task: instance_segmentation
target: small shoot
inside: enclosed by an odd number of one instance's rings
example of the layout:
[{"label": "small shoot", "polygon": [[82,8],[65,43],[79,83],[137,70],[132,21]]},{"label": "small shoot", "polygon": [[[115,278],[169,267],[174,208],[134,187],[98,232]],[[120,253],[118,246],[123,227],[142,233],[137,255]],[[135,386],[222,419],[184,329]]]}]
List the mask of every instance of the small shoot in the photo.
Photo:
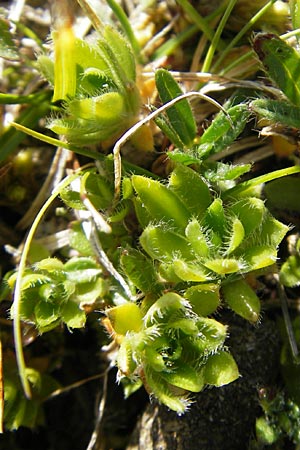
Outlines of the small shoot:
[{"label": "small shoot", "polygon": [[256,52],[266,71],[271,78],[293,105],[300,106],[300,77],[299,72],[300,56],[296,49],[289,45],[277,35],[269,33],[260,33],[254,38],[253,45],[254,51]]}]

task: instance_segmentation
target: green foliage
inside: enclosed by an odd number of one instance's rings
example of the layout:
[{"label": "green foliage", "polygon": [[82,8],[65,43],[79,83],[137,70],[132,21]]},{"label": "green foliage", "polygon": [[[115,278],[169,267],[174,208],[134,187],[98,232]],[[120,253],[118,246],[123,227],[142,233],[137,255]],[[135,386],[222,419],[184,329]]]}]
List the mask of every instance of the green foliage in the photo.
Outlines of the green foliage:
[{"label": "green foliage", "polygon": [[[64,264],[56,258],[49,258],[39,261],[30,268],[26,269],[22,282],[22,301],[20,307],[20,314],[21,318],[24,322],[33,323],[41,333],[51,330],[61,323],[65,323],[70,328],[80,328],[85,325],[86,317],[84,306],[92,305],[106,292],[106,285],[101,277],[102,269],[93,259],[85,257],[77,257],[69,260]],[[7,280],[8,285],[12,291],[15,283],[16,274],[12,274]],[[11,310],[11,317],[14,318],[14,306]]]},{"label": "green foliage", "polygon": [[300,106],[300,89],[299,76],[300,56],[296,49],[289,45],[277,36],[277,35],[269,33],[260,33],[254,38],[253,47],[264,67],[270,77],[290,101],[293,105]]},{"label": "green foliage", "polygon": [[44,54],[38,58],[40,69],[54,86],[54,101],[63,100],[63,108],[61,117],[50,119],[48,126],[53,132],[66,136],[68,142],[77,145],[85,145],[91,143],[101,142],[119,135],[132,125],[137,119],[140,106],[139,94],[135,82],[136,77],[134,56],[128,43],[124,37],[112,27],[107,25],[103,30],[102,34],[93,46],[75,37],[70,29],[65,29],[61,32],[54,32],[53,36],[55,48],[55,66]]},{"label": "green foliage", "polygon": [[8,59],[17,60],[19,59],[19,54],[16,45],[13,40],[13,37],[10,32],[10,25],[9,21],[4,19],[5,18],[0,17],[0,57]]},{"label": "green foliage", "polygon": [[211,155],[219,152],[229,146],[242,132],[249,118],[249,111],[246,104],[238,104],[240,105],[231,106],[227,111],[228,117],[225,116],[224,112],[220,112],[215,118],[210,126],[200,138],[200,143],[196,148],[196,153],[201,159],[205,159]]},{"label": "green foliage", "polygon": [[[266,268],[274,264],[277,257],[277,247],[289,228],[271,216],[261,199],[252,197],[224,202],[217,196],[213,197],[203,179],[191,169],[178,164],[171,175],[167,186],[155,181],[136,175],[132,177],[133,186],[138,198],[142,202],[150,223],[145,226],[140,238],[140,243],[147,254],[156,261],[159,273],[166,283],[183,282],[212,283],[219,285],[224,299],[235,312],[255,323],[259,319],[260,303],[256,295],[250,287],[242,278],[247,274],[259,269]],[[193,180],[194,188],[187,197],[189,180]],[[196,205],[199,198],[199,209],[196,217]],[[172,210],[173,203],[177,206]],[[168,207],[164,209],[166,202]]]},{"label": "green foliage", "polygon": [[[107,160],[98,170],[87,170],[81,177],[77,189],[73,183],[60,190],[60,198],[70,208],[85,213],[94,227],[89,236],[85,231],[85,218],[70,225],[70,247],[80,255],[63,262],[55,258],[42,259],[26,269],[21,284],[21,301],[18,313],[12,305],[11,318],[19,314],[22,321],[35,325],[40,334],[64,324],[69,328],[80,328],[85,325],[87,309],[105,297],[103,323],[115,344],[118,375],[127,397],[143,384],[148,392],[166,406],[180,414],[185,412],[192,401],[191,393],[199,392],[207,385],[220,387],[237,379],[239,374],[234,358],[225,346],[229,330],[216,313],[223,307],[227,307],[251,323],[258,323],[260,316],[260,301],[247,278],[271,269],[277,259],[278,247],[290,228],[273,217],[260,194],[262,184],[275,178],[299,171],[299,167],[292,167],[240,183],[239,178],[251,169],[251,164],[233,165],[208,159],[227,148],[241,135],[252,113],[262,115],[285,126],[298,128],[299,89],[297,72],[299,55],[275,35],[257,35],[254,42],[254,48],[274,81],[292,103],[290,114],[288,101],[256,99],[251,102],[229,100],[222,111],[217,114],[201,137],[197,136],[197,123],[189,102],[185,99],[175,103],[156,118],[156,124],[177,148],[168,154],[173,163],[172,170],[167,180],[162,181],[133,170],[123,178],[122,201],[115,205],[112,165]],[[40,70],[54,86],[53,101],[60,110],[59,116],[50,118],[48,126],[55,133],[64,135],[69,143],[78,146],[108,141],[110,145],[139,119],[141,102],[136,83],[135,57],[125,38],[111,26],[104,26],[98,39],[93,45],[75,37],[70,27],[53,33],[54,61],[42,54],[38,59]],[[8,405],[7,422],[10,429],[23,425],[32,426],[36,421],[39,405],[31,404],[34,411],[28,413],[26,400],[20,398],[16,384],[8,375],[6,399]],[[165,104],[183,94],[181,88],[169,72],[159,68],[154,76],[161,103]],[[265,443],[274,442],[285,427],[281,424],[274,427],[269,410],[266,417],[257,421],[257,432]],[[281,268],[281,281],[288,286],[299,285],[299,259],[296,253]],[[3,299],[15,288],[16,277],[15,273],[7,275],[2,293]],[[282,360],[283,372],[299,375],[284,348]],[[43,384],[38,373],[28,371],[27,376],[36,385]],[[269,203],[276,196],[266,188]],[[29,120],[35,103],[28,110]],[[4,141],[9,141],[9,136],[4,135]],[[28,118],[21,120],[26,125]]]},{"label": "green foliage", "polygon": [[8,430],[15,430],[22,426],[25,427],[34,428],[44,423],[44,416],[42,408],[42,403],[51,392],[59,388],[58,383],[50,376],[46,374],[41,374],[38,370],[28,367],[26,370],[28,378],[33,388],[33,398],[30,400],[24,397],[16,365],[14,360],[11,356],[5,354],[3,375],[5,380],[4,387],[4,417],[5,425]]},{"label": "green foliage", "polygon": [[286,127],[290,127],[298,129],[300,128],[300,110],[299,106],[295,106],[285,101],[274,100],[270,99],[256,99],[250,103],[250,108],[260,119],[269,121],[269,122],[278,125],[279,124]]},{"label": "green foliage", "polygon": [[[299,199],[298,194],[300,187],[300,181],[299,177],[295,176],[289,176],[282,179],[275,180],[265,186],[264,192],[267,199],[267,205],[269,209],[277,215],[284,212],[291,214],[298,215],[300,211]],[[281,195],[283,191],[286,195]]]},{"label": "green foliage", "polygon": [[119,370],[118,377],[125,386],[131,385],[132,390],[134,383],[140,383],[139,378],[143,373],[144,382],[146,389],[163,403],[179,413],[183,413],[190,404],[189,392],[199,392],[207,384],[218,386],[230,383],[238,377],[238,369],[230,354],[221,351],[227,334],[227,327],[213,319],[201,317],[192,311],[191,306],[186,300],[173,291],[163,295],[154,301],[146,296],[139,308],[136,304],[128,303],[107,310],[106,314],[114,333],[114,337],[120,345],[117,361]]},{"label": "green foliage", "polygon": [[261,397],[261,405],[265,415],[260,417],[256,421],[256,434],[258,442],[265,445],[270,445],[276,443],[280,443],[283,438],[287,437],[295,444],[300,444],[300,410],[299,406],[282,392],[277,393],[273,398],[267,390],[265,390]]},{"label": "green foliage", "polygon": [[[156,120],[157,123],[168,137],[180,148],[191,145],[196,135],[196,123],[190,106],[187,100],[182,100],[167,110],[165,116],[159,116]],[[183,93],[180,87],[169,72],[163,68],[156,71],[155,76],[156,85],[162,102],[165,103],[177,97]]]},{"label": "green foliage", "polygon": [[[300,368],[299,362],[292,354],[286,330],[283,323],[280,322],[280,329],[283,342],[280,359],[281,369],[287,392],[290,399],[296,403],[300,408],[300,388],[299,384]],[[300,340],[300,318],[296,317],[292,323],[292,331],[294,334],[296,344],[299,346]]]}]

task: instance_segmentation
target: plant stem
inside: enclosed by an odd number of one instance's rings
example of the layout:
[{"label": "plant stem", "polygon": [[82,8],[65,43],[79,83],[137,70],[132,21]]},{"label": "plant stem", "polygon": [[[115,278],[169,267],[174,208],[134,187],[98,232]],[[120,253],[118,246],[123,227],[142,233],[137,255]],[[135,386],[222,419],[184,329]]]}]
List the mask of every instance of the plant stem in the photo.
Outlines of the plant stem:
[{"label": "plant stem", "polygon": [[151,58],[154,61],[159,59],[165,56],[167,56],[174,52],[176,49],[188,39],[194,35],[198,30],[198,29],[197,25],[191,25],[185,29],[180,33],[174,37],[170,39],[160,46],[153,54]]},{"label": "plant stem", "polygon": [[216,30],[212,40],[202,67],[202,72],[209,72],[213,58],[215,52],[220,42],[220,37],[222,33],[226,23],[237,0],[230,0],[225,11],[223,16]]},{"label": "plant stem", "polygon": [[15,288],[13,306],[13,327],[16,357],[20,377],[24,392],[27,398],[31,398],[31,388],[26,373],[26,363],[25,361],[22,343],[22,336],[20,311],[22,284],[22,278],[25,270],[27,258],[32,240],[38,226],[48,208],[59,194],[62,189],[66,187],[76,178],[82,173],[78,172],[73,174],[64,179],[56,188],[52,194],[44,204],[38,213],[30,229],[27,237],[25,241],[19,265]]},{"label": "plant stem", "polygon": [[[37,139],[54,146],[63,148],[72,151],[77,154],[90,158],[94,160],[99,160],[101,161],[106,160],[110,160],[112,156],[106,156],[98,152],[84,148],[80,147],[76,147],[65,142],[59,140],[55,138],[51,137],[30,129],[16,122],[12,122],[11,125],[21,132],[31,136]],[[154,178],[160,178],[154,174],[143,168],[130,163],[124,160],[123,165],[125,169],[133,173],[140,174]]]},{"label": "plant stem", "polygon": [[[185,0],[177,0],[177,2],[182,8],[191,20],[196,24],[197,28],[203,32],[209,41],[213,41],[214,37],[214,31],[208,24],[208,22],[207,18],[203,18],[195,8],[191,5],[189,1]],[[221,40],[217,43],[221,44]]]},{"label": "plant stem", "polygon": [[141,49],[139,43],[136,38],[132,27],[124,11],[118,3],[114,0],[107,0],[107,3],[110,7],[118,19],[131,45],[136,58],[138,62],[142,64],[143,62],[141,54]]},{"label": "plant stem", "polygon": [[227,199],[231,197],[236,197],[236,195],[244,194],[248,189],[251,189],[261,184],[280,178],[286,176],[295,174],[300,172],[300,166],[293,166],[286,168],[277,170],[243,182],[224,192],[223,197]]},{"label": "plant stem", "polygon": [[230,42],[227,47],[223,50],[214,66],[212,71],[215,72],[218,67],[219,67],[221,63],[231,50],[254,24],[262,17],[273,4],[277,0],[270,0],[267,4],[258,11],[244,26],[239,32]]}]

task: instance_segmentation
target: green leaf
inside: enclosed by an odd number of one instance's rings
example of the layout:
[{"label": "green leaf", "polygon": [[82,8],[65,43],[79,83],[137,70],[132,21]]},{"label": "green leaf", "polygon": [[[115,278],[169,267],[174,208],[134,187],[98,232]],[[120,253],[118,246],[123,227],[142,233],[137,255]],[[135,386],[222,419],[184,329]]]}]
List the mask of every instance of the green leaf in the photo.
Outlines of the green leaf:
[{"label": "green leaf", "polygon": [[292,19],[293,29],[297,29],[300,28],[300,9],[299,0],[289,0],[289,4],[291,17]]},{"label": "green leaf", "polygon": [[225,230],[226,220],[222,201],[220,198],[216,198],[210,205],[206,210],[205,214],[203,218],[203,222],[204,226],[216,233],[217,233],[220,238],[224,236]]},{"label": "green leaf", "polygon": [[194,312],[200,316],[207,316],[215,312],[220,304],[219,289],[219,285],[215,284],[200,284],[188,288],[185,292],[184,296],[188,300],[192,307]]},{"label": "green leaf", "polygon": [[168,292],[160,297],[148,310],[144,317],[144,322],[146,326],[150,326],[157,321],[162,322],[162,321],[166,322],[166,318],[171,317],[174,313],[178,313],[180,310],[184,311],[189,305],[187,301],[181,296],[174,292]]},{"label": "green leaf", "polygon": [[208,187],[206,183],[199,174],[190,168],[183,165],[177,165],[171,174],[169,180],[169,189],[177,195],[182,201],[191,214],[202,219],[203,214],[212,201],[211,195]]},{"label": "green leaf", "polygon": [[258,321],[260,312],[260,301],[259,299],[251,287],[243,280],[239,280],[226,284],[222,285],[222,292],[225,300],[229,306],[234,312],[247,320],[254,323]]},{"label": "green leaf", "polygon": [[266,245],[259,245],[253,246],[248,248],[243,251],[242,256],[246,264],[246,272],[257,270],[272,265],[276,262],[277,258],[277,251],[274,247]]},{"label": "green leaf", "polygon": [[[46,258],[34,264],[34,269],[37,271],[55,272],[57,272],[62,273],[64,269],[64,265],[59,259],[55,258]],[[64,276],[61,277],[64,278]]]},{"label": "green leaf", "polygon": [[207,281],[211,279],[211,276],[205,268],[199,264],[191,262],[188,263],[184,261],[179,259],[175,259],[173,263],[174,271],[177,276],[184,281],[201,282]]},{"label": "green leaf", "polygon": [[167,329],[172,333],[177,332],[175,333],[181,332],[186,335],[192,337],[198,337],[198,328],[193,318],[175,318],[175,320],[172,320],[168,321],[166,328]]},{"label": "green leaf", "polygon": [[[165,112],[169,119],[171,127],[175,130],[181,141],[187,146],[191,144],[196,135],[197,130],[195,120],[190,106],[187,100],[183,99],[169,109]],[[164,104],[179,96],[183,93],[178,84],[167,70],[163,69],[158,69],[155,73],[155,79],[160,98]]]},{"label": "green leaf", "polygon": [[241,104],[232,107],[227,110],[227,113],[232,121],[230,122],[228,117],[222,112],[217,115],[209,127],[201,137],[200,144],[196,147],[198,155],[201,159],[205,159],[209,156],[219,152],[223,150],[231,144],[242,132],[248,120],[250,113],[247,104]]},{"label": "green leaf", "polygon": [[136,70],[135,59],[131,47],[126,39],[113,27],[109,25],[106,25],[102,32],[103,37],[113,52],[120,66],[123,69],[128,80],[135,81],[136,77]]},{"label": "green leaf", "polygon": [[[182,141],[176,131],[170,123],[168,116],[161,114],[154,119],[156,124],[167,137],[175,146],[179,148],[183,148],[185,144]],[[187,157],[186,153],[175,150],[176,154],[174,156],[174,152],[168,152],[168,156],[176,161],[177,161],[176,157],[178,157],[178,162],[187,163]],[[152,106],[151,110],[156,111]],[[190,158],[188,163],[191,164]],[[198,160],[193,161],[191,162],[198,162]]]},{"label": "green leaf", "polygon": [[232,213],[237,216],[243,225],[244,230],[246,237],[260,226],[262,222],[263,216],[266,210],[265,205],[263,201],[255,197],[249,197],[236,202],[229,206],[228,211]]},{"label": "green leaf", "polygon": [[121,381],[120,379],[123,388],[124,394],[124,398],[126,399],[135,392],[142,387],[143,384],[141,380],[140,379],[134,380],[130,380],[127,378],[121,378]]},{"label": "green leaf", "polygon": [[[193,152],[189,149],[187,149],[184,151],[178,150],[180,149],[174,149],[176,150],[168,151],[167,154],[168,158],[173,161],[180,164],[186,165],[197,164],[201,162],[201,160],[199,157],[195,156]],[[183,143],[176,143],[162,127],[161,125],[157,123],[157,124],[162,130],[177,147],[181,148],[183,147]]]},{"label": "green leaf", "polygon": [[109,77],[110,75],[110,71],[109,66],[103,56],[99,53],[97,45],[93,46],[88,42],[78,38],[75,41],[75,55],[77,66],[79,70],[78,76],[80,76],[86,69],[95,68],[101,71]]},{"label": "green leaf", "polygon": [[284,286],[291,287],[295,287],[300,285],[300,255],[291,255],[282,266],[280,272],[280,281]]},{"label": "green leaf", "polygon": [[280,436],[280,432],[276,430],[276,428],[272,425],[269,422],[265,417],[260,417],[256,419],[255,430],[258,441],[265,445],[269,445],[268,446],[273,444],[278,440]]},{"label": "green leaf", "polygon": [[98,95],[103,93],[108,90],[116,90],[116,87],[110,78],[106,76],[104,72],[96,68],[92,67],[85,70],[82,75],[80,81],[80,89],[84,91],[89,97],[94,97]]},{"label": "green leaf", "polygon": [[11,35],[10,29],[10,25],[9,21],[4,19],[5,18],[0,18],[0,57],[11,60],[18,60],[19,58],[18,50],[13,40],[12,33]]},{"label": "green leaf", "polygon": [[106,310],[106,314],[110,321],[113,328],[116,333],[125,336],[129,332],[133,331],[138,333],[141,329],[143,324],[141,311],[137,304],[128,302],[126,303]]},{"label": "green leaf", "polygon": [[265,185],[264,191],[267,199],[267,205],[271,210],[275,212],[286,211],[293,214],[298,215],[300,212],[300,204],[299,200],[300,184],[300,178],[295,176],[291,176],[281,179],[275,180]]},{"label": "green leaf", "polygon": [[69,243],[70,247],[79,252],[82,256],[89,257],[94,256],[94,251],[92,246],[90,242],[87,238],[83,230],[81,222],[73,222],[70,224],[69,235]]},{"label": "green leaf", "polygon": [[146,366],[145,371],[146,384],[151,394],[155,396],[158,400],[172,410],[179,414],[183,414],[191,403],[186,395],[185,391],[176,395],[168,382],[163,379],[160,373],[153,371],[150,367]]},{"label": "green leaf", "polygon": [[68,280],[72,281],[76,283],[86,283],[94,280],[103,272],[99,266],[92,258],[82,257],[74,257],[65,263],[64,268],[66,272]]},{"label": "green leaf", "polygon": [[95,303],[99,299],[103,297],[107,292],[107,282],[101,278],[98,278],[93,281],[90,281],[85,283],[81,283],[76,285],[76,289],[70,300],[74,300],[77,304],[78,302],[81,308],[87,305],[91,305]]},{"label": "green leaf", "polygon": [[60,315],[59,306],[52,303],[47,302],[41,301],[37,303],[34,309],[35,317],[35,322],[38,329],[41,334],[52,329],[56,327],[59,323],[59,317]]},{"label": "green leaf", "polygon": [[252,111],[261,119],[264,121],[266,120],[277,126],[279,124],[285,127],[290,127],[298,129],[300,128],[300,106],[295,106],[285,101],[281,101],[268,99],[258,99],[251,102],[249,106]]},{"label": "green leaf", "polygon": [[173,260],[182,257],[183,259],[190,260],[194,259],[194,255],[192,251],[189,247],[188,242],[184,237],[174,232],[163,229],[150,225],[145,229],[140,238],[140,242],[145,251],[154,259],[157,259],[164,262],[173,262]]},{"label": "green leaf", "polygon": [[216,354],[209,357],[207,362],[204,367],[204,379],[206,384],[217,386],[219,387],[230,383],[234,381],[239,377],[239,373],[238,368],[234,359],[231,354],[225,351]]},{"label": "green leaf", "polygon": [[227,326],[213,319],[205,317],[198,317],[197,322],[197,326],[199,330],[199,338],[190,343],[191,347],[196,346],[198,351],[203,352],[205,356],[215,352],[222,347],[224,343],[227,336]]},{"label": "green leaf", "polygon": [[161,262],[158,269],[160,278],[165,282],[170,282],[176,284],[182,282],[182,281],[176,274],[174,270],[174,266],[172,262],[167,263]]},{"label": "green leaf", "polygon": [[203,257],[209,257],[210,251],[209,240],[206,233],[204,233],[200,224],[197,219],[192,219],[188,224],[185,231],[185,235],[193,250],[198,256]]},{"label": "green leaf", "polygon": [[251,164],[245,164],[233,165],[226,163],[207,161],[204,162],[202,168],[202,172],[205,179],[211,182],[229,181],[234,180],[240,177],[251,170]]},{"label": "green leaf", "polygon": [[[22,290],[29,290],[35,287],[37,287],[48,283],[52,281],[49,275],[31,273],[25,275],[22,280]],[[13,277],[11,278],[14,278],[14,274]]]},{"label": "green leaf", "polygon": [[75,191],[69,187],[66,187],[60,191],[60,197],[63,202],[70,208],[77,210],[83,210],[86,208],[85,207],[80,197],[80,193],[76,191]]},{"label": "green leaf", "polygon": [[118,341],[120,344],[117,357],[117,364],[119,371],[120,376],[122,381],[124,376],[129,377],[133,381],[132,376],[137,366],[137,362],[133,358],[133,352],[132,337],[128,333],[127,336],[122,336],[121,339],[117,337]]},{"label": "green leaf", "polygon": [[253,47],[269,76],[276,84],[293,104],[300,107],[300,74],[299,70],[300,62],[300,57],[298,51],[274,34],[268,33],[258,33],[253,41]]},{"label": "green leaf", "polygon": [[145,349],[145,358],[147,362],[147,365],[151,366],[152,369],[158,372],[161,372],[166,369],[166,365],[163,357],[160,352],[148,345]]},{"label": "green leaf", "polygon": [[207,261],[204,262],[205,267],[220,275],[225,275],[238,272],[242,270],[244,268],[244,264],[243,262],[233,258],[217,258]]},{"label": "green leaf", "polygon": [[108,92],[99,96],[72,100],[68,104],[68,110],[73,117],[86,120],[97,121],[101,124],[101,127],[109,128],[110,127],[114,130],[116,126],[116,122],[122,122],[122,116],[126,113],[123,96],[117,92]]},{"label": "green leaf", "polygon": [[240,220],[236,217],[234,217],[230,225],[229,233],[229,237],[226,242],[226,254],[229,255],[237,249],[243,241],[245,234],[244,228]]},{"label": "green leaf", "polygon": [[192,367],[184,363],[178,367],[177,366],[175,371],[167,373],[166,371],[161,373],[162,378],[172,385],[182,389],[187,390],[193,392],[200,392],[203,388],[205,383],[204,378],[202,372],[197,371]]},{"label": "green leaf", "polygon": [[189,220],[190,214],[183,202],[169,189],[161,183],[155,180],[137,175],[132,175],[132,185],[154,221],[162,221],[180,230],[184,230]]},{"label": "green leaf", "polygon": [[144,254],[137,250],[132,248],[127,248],[129,249],[124,250],[121,256],[120,260],[121,266],[124,271],[129,279],[138,289],[144,293],[159,292],[162,288],[158,281],[158,277],[153,262],[147,258]]},{"label": "green leaf", "polygon": [[43,425],[43,421],[44,417],[41,402],[52,392],[60,386],[58,384],[50,375],[42,374],[35,369],[27,367],[26,370],[26,375],[32,386],[34,395],[32,399],[26,399],[23,393],[17,369],[15,362],[8,358],[4,363],[4,377],[5,381],[4,386],[4,399],[5,403],[4,408],[4,422],[6,430],[13,430],[23,426],[24,427],[35,428],[40,425]]},{"label": "green leaf", "polygon": [[147,227],[151,222],[152,221],[152,217],[149,212],[145,205],[139,197],[135,197],[133,200],[134,207],[135,209],[135,213],[137,217],[139,223],[143,229]]},{"label": "green leaf", "polygon": [[105,209],[110,206],[113,199],[113,184],[109,182],[108,177],[102,176],[98,173],[90,172],[85,180],[85,188],[86,194],[91,202],[92,202],[96,209]]},{"label": "green leaf", "polygon": [[275,248],[279,245],[286,234],[289,230],[289,227],[276,219],[267,211],[264,216],[264,220],[259,230],[259,236],[258,238],[260,243],[265,243],[270,246],[274,246]]},{"label": "green leaf", "polygon": [[78,304],[72,301],[68,301],[62,306],[61,311],[61,317],[63,321],[67,326],[69,328],[82,328],[85,326],[86,320],[86,315],[84,311],[79,308]]}]

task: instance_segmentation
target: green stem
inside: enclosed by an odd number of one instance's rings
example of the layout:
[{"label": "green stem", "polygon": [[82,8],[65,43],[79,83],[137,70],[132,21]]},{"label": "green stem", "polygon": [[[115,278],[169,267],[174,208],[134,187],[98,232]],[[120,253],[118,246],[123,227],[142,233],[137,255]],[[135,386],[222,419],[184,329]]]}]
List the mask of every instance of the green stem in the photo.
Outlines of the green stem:
[{"label": "green stem", "polygon": [[220,37],[222,33],[226,23],[237,0],[230,0],[222,18],[213,37],[211,44],[209,48],[205,59],[202,68],[202,72],[209,72],[210,70],[211,65],[215,52],[219,45],[220,41]]},{"label": "green stem", "polygon": [[[214,30],[208,25],[208,21],[207,18],[203,18],[196,9],[192,6],[188,0],[177,0],[177,2],[182,8],[191,20],[193,21],[200,31],[202,31],[209,41],[213,41],[214,37]],[[221,44],[221,41],[219,41],[219,44]]]},{"label": "green stem", "polygon": [[110,7],[118,19],[131,45],[136,58],[138,62],[142,64],[143,62],[141,54],[141,49],[139,44],[136,38],[131,25],[124,11],[120,5],[114,0],[107,0],[107,3]]},{"label": "green stem", "polygon": [[[46,92],[41,95],[37,95],[34,102],[33,102],[19,115],[18,119],[21,123],[20,126],[28,126],[35,127],[40,119],[49,111],[50,107],[50,98],[51,92]],[[23,134],[11,127],[10,127],[2,134],[1,138],[0,159],[0,163],[6,159],[10,155],[15,151],[24,138]]]},{"label": "green stem", "polygon": [[151,58],[154,61],[159,59],[164,56],[167,56],[171,54],[182,44],[188,39],[194,35],[198,30],[198,29],[197,25],[191,25],[173,38],[171,38],[159,47],[153,54]]},{"label": "green stem", "polygon": [[255,57],[255,54],[253,50],[251,50],[249,51],[240,57],[235,60],[231,64],[227,66],[222,70],[219,73],[220,76],[224,76],[225,74],[229,72],[237,66],[243,63],[247,60],[251,58],[251,57]]},{"label": "green stem", "polygon": [[[60,147],[74,152],[75,153],[92,159],[101,161],[105,160],[109,160],[113,157],[109,156],[106,156],[102,154],[86,148],[76,147],[67,143],[52,137],[44,135],[36,131],[30,129],[18,123],[12,122],[11,125],[21,132],[31,136],[43,142],[47,143],[56,147]],[[154,174],[143,168],[130,163],[124,160],[122,163],[126,171],[147,176],[153,178],[160,178]]]},{"label": "green stem", "polygon": [[[254,51],[250,50],[239,58],[235,60],[231,64],[227,66],[222,70],[219,73],[220,76],[224,76],[225,74],[229,72],[237,66],[243,63],[248,59],[252,57],[256,57]],[[285,40],[290,38],[294,36],[298,36],[300,33],[300,29],[298,29],[284,34],[279,37],[284,40]]]},{"label": "green stem", "polygon": [[55,138],[48,136],[26,127],[21,124],[12,121],[11,125],[18,130],[39,140],[54,146],[63,148],[68,150],[73,151],[78,154],[97,160],[98,159],[103,160],[104,156],[91,150],[84,148],[75,147],[65,142],[59,140]]},{"label": "green stem", "polygon": [[277,170],[246,181],[239,184],[228,190],[223,194],[223,199],[227,199],[231,197],[235,197],[241,194],[245,194],[247,190],[249,190],[257,186],[270,181],[286,176],[295,174],[300,172],[300,166],[294,166],[286,168]]},{"label": "green stem", "polygon": [[267,4],[258,11],[246,24],[239,32],[230,42],[227,47],[223,50],[213,68],[213,72],[215,73],[217,68],[219,67],[221,63],[231,50],[255,23],[262,17],[273,4],[277,0],[270,0]]},{"label": "green stem", "polygon": [[37,102],[41,96],[40,93],[36,94],[37,93],[27,95],[9,94],[11,93],[3,94],[5,93],[0,93],[0,104],[8,105],[9,104],[28,104],[37,103]]},{"label": "green stem", "polygon": [[26,363],[25,361],[22,343],[22,336],[20,312],[22,285],[22,280],[26,265],[26,263],[32,240],[38,226],[48,208],[59,194],[61,190],[65,188],[82,173],[78,172],[67,177],[57,186],[51,196],[47,200],[38,213],[30,229],[24,245],[18,269],[14,294],[13,325],[15,348],[17,365],[18,365],[19,374],[26,398],[31,398],[31,390],[29,381],[26,374]]}]

